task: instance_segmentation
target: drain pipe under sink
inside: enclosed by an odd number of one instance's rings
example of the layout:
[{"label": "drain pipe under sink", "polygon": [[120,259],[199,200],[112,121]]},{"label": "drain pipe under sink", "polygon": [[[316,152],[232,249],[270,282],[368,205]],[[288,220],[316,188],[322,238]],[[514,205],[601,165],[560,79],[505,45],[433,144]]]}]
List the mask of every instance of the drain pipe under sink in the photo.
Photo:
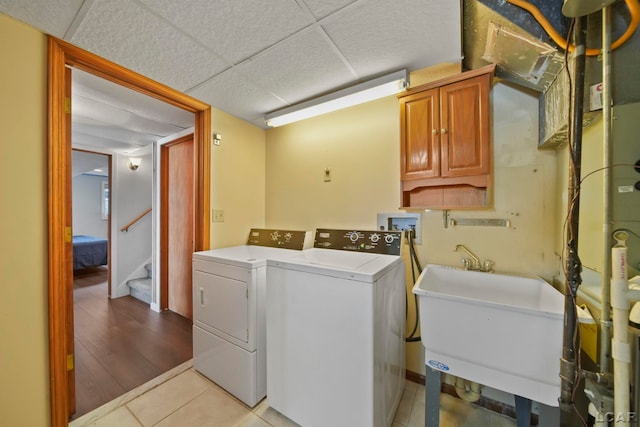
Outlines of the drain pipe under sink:
[{"label": "drain pipe under sink", "polygon": [[617,242],[611,250],[611,258],[612,262],[611,269],[611,297],[613,320],[612,352],[614,381],[614,408],[616,427],[629,426],[631,417],[630,406],[630,395],[629,386],[630,382],[631,348],[628,332],[630,301],[640,301],[640,290],[630,288],[627,270],[627,252],[626,241],[629,235],[623,231],[616,231],[613,236]]},{"label": "drain pipe under sink", "polygon": [[473,403],[479,400],[481,396],[481,386],[479,383],[470,381],[456,376],[455,389],[456,393],[462,400]]}]

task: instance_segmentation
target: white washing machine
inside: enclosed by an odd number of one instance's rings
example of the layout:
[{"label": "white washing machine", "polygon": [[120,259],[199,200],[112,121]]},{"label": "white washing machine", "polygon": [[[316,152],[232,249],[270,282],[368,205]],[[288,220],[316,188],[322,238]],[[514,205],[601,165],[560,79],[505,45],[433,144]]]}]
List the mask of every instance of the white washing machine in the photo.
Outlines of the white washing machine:
[{"label": "white washing machine", "polygon": [[405,331],[405,266],[400,256],[401,232],[356,231],[317,229],[314,247],[288,258],[267,261],[267,399],[270,406],[297,423],[307,427],[354,427],[391,427],[404,387],[405,371],[404,335]]},{"label": "white washing machine", "polygon": [[295,255],[312,244],[312,232],[257,229],[251,229],[247,245],[236,246],[193,253],[193,340],[194,368],[252,408],[266,395],[266,370],[265,323],[266,261],[268,257],[286,257]]}]

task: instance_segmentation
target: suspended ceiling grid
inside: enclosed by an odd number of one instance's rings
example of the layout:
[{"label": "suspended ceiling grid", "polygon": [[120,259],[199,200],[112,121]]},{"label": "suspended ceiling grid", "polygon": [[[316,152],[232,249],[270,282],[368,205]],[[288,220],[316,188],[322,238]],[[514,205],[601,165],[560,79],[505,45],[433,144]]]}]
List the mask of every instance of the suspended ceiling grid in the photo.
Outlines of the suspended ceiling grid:
[{"label": "suspended ceiling grid", "polygon": [[180,0],[32,0],[28,2],[16,0],[0,0],[0,11],[55,36],[204,101],[217,108],[262,127],[264,114],[334,90],[403,68],[414,70],[445,62],[461,62],[461,31],[460,2],[443,0],[195,0],[187,2]]}]

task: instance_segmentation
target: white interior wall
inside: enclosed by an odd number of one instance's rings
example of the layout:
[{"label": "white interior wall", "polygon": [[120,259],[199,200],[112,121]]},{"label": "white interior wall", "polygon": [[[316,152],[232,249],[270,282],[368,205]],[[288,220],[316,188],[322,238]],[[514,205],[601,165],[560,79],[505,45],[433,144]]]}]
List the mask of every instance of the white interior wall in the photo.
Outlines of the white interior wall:
[{"label": "white interior wall", "polygon": [[108,177],[95,175],[82,174],[72,178],[72,205],[73,221],[72,226],[74,235],[88,235],[103,238],[108,238],[108,221],[102,218],[102,182],[108,181]]},{"label": "white interior wall", "polygon": [[135,157],[142,157],[142,162],[139,168],[135,171],[130,170],[127,164],[128,156],[120,154],[113,154],[112,173],[112,186],[111,247],[113,258],[111,263],[112,271],[112,298],[129,295],[129,289],[126,285],[126,281],[132,278],[143,277],[143,266],[152,256],[152,215],[146,215],[132,226],[127,233],[120,229],[143,212],[152,206],[152,176],[153,166],[151,146],[135,153]]}]

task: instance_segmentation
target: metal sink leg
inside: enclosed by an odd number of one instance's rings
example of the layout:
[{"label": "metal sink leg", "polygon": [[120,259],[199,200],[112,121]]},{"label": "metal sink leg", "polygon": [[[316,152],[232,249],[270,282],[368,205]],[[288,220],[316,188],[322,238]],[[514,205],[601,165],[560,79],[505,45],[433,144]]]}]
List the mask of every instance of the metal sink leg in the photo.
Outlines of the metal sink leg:
[{"label": "metal sink leg", "polygon": [[426,368],[425,385],[425,427],[439,427],[440,396],[442,377],[441,372],[433,369],[427,366]]}]

